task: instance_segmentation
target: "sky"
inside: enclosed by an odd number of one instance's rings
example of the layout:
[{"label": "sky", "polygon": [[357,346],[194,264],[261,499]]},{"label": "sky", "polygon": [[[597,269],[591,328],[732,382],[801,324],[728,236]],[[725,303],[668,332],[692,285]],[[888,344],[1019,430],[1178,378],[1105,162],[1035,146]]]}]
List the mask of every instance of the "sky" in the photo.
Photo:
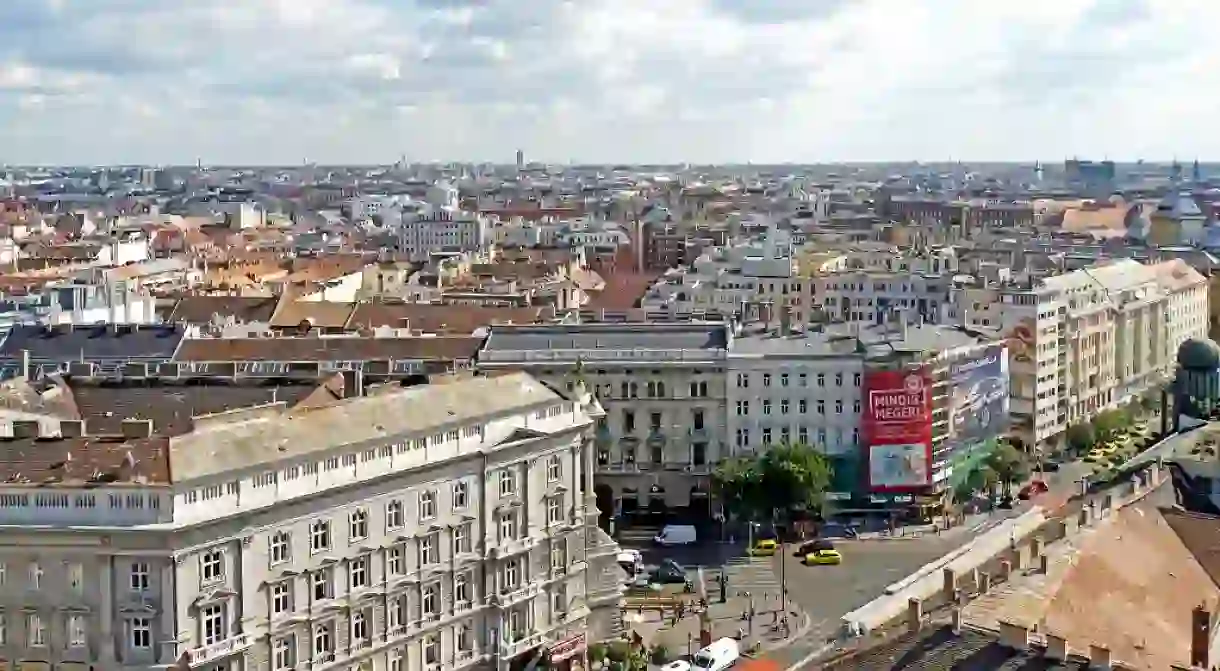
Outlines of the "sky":
[{"label": "sky", "polygon": [[1065,157],[1162,160],[1220,160],[1220,50],[1215,47],[1220,6],[1215,0],[63,0],[0,0],[0,164],[209,163],[219,164],[388,163],[396,160],[512,162],[517,148],[534,161],[601,163],[1061,160]]}]

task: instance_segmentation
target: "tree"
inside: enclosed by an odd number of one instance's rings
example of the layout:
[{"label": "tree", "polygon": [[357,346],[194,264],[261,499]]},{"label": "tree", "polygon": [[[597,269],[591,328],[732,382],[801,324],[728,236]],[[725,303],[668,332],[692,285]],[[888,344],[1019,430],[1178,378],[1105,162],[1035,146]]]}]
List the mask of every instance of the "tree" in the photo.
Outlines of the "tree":
[{"label": "tree", "polygon": [[1068,426],[1066,433],[1066,439],[1070,448],[1077,452],[1083,452],[1092,448],[1097,442],[1097,433],[1092,424],[1087,421]]},{"label": "tree", "polygon": [[1112,439],[1119,432],[1131,424],[1131,418],[1123,409],[1108,409],[1097,414],[1093,419],[1092,423],[1095,430],[1097,440],[1104,441]]},{"label": "tree", "polygon": [[761,474],[755,459],[740,457],[726,460],[719,463],[713,472],[712,477],[714,491],[727,510],[735,514],[751,518],[765,505],[761,498]]},{"label": "tree", "polygon": [[1025,454],[1006,442],[1000,442],[994,451],[987,457],[984,468],[992,472],[994,479],[1008,488],[1028,477],[1030,473],[1030,466],[1028,458]]},{"label": "tree", "polygon": [[717,494],[728,510],[740,516],[754,520],[769,519],[778,514],[789,517],[798,512],[820,514],[833,473],[831,466],[825,456],[810,446],[803,444],[783,444],[773,447],[759,457],[731,459],[720,463],[713,474],[713,481]]},{"label": "tree", "polygon": [[806,444],[794,444],[784,443],[770,449],[760,458],[761,481],[764,499],[772,510],[785,512],[789,518],[792,513],[802,512],[820,515],[823,509],[825,492],[830,487],[833,470],[825,455]]}]

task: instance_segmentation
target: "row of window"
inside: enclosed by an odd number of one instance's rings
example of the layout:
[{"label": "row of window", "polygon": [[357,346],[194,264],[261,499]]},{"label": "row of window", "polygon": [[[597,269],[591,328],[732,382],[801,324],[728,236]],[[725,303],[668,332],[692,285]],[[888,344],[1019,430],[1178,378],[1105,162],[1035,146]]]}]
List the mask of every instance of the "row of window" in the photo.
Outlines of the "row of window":
[{"label": "row of window", "polygon": [[[93,509],[98,507],[97,495],[91,494],[39,493],[34,495],[9,493],[0,495],[0,508],[23,508],[32,506],[37,508],[84,509]],[[154,494],[129,493],[129,494],[110,494],[107,498],[109,509],[130,509],[137,510],[150,509],[154,510],[159,509],[160,499]]]},{"label": "row of window", "polygon": [[[751,433],[749,429],[736,429],[735,444],[739,447],[747,447],[751,445]],[[816,432],[816,438],[813,444],[819,446],[824,446],[830,443],[839,444],[837,433],[834,440],[827,441],[828,431],[820,427]],[[797,428],[797,442],[804,444],[810,444],[810,429],[803,426]],[[770,445],[776,435],[771,428],[762,428],[761,433],[761,441],[764,446]],[[778,431],[779,442],[784,443],[791,442],[792,434],[790,427],[781,427]],[[851,431],[851,445],[859,445],[859,429],[854,427]]]},{"label": "row of window", "polygon": [[[49,645],[49,618],[39,613],[29,613],[24,616],[24,640],[20,641],[11,640],[9,629],[9,613],[0,612],[0,646],[19,644],[29,647],[43,647]],[[88,644],[88,628],[85,615],[70,614],[65,616],[64,627],[67,637],[67,645],[71,648],[85,648]],[[138,647],[151,647],[151,622],[146,618],[139,622],[145,627],[143,631],[149,635],[139,640],[147,644]],[[132,642],[136,644],[137,640],[133,637]]]},{"label": "row of window", "polygon": [[[771,415],[774,405],[778,405],[780,415],[788,415],[793,406],[788,399],[783,399],[777,404],[773,404],[772,400],[762,400],[761,405],[763,415]],[[736,401],[736,416],[746,416],[750,414],[750,400]],[[808,412],[809,404],[806,399],[799,399],[795,405],[797,414],[804,414]],[[813,403],[817,414],[826,414],[826,400],[818,399]],[[844,400],[835,400],[834,405],[834,414],[843,414],[845,405]],[[852,412],[858,414],[861,410],[861,402],[857,400],[852,403]]]},{"label": "row of window", "polygon": [[[272,667],[274,671],[289,671],[299,666],[298,649],[295,635],[288,635],[272,640]],[[332,622],[313,626],[311,641],[314,661],[334,660],[336,641]],[[473,625],[468,622],[453,627],[453,655],[455,659],[463,659],[473,655],[475,642]],[[352,614],[350,626],[352,640],[358,648],[371,642],[370,616],[361,610]],[[426,665],[441,665],[440,638],[433,633],[420,638],[421,656]],[[387,671],[407,671],[406,652],[404,648],[395,648],[388,653]]]},{"label": "row of window", "polygon": [[[316,476],[320,472],[330,472],[338,469],[355,467],[358,462],[367,463],[375,460],[392,458],[396,454],[401,454],[467,438],[482,439],[485,434],[485,425],[472,425],[457,429],[451,429],[445,432],[383,446],[379,448],[366,450],[362,452],[330,457],[321,462],[296,465],[280,470],[264,472],[252,478],[252,486],[257,489],[293,481],[301,477]],[[240,494],[240,482],[230,482],[184,492],[184,501],[190,504]],[[536,419],[543,420],[561,415],[572,410],[572,404],[562,404],[538,410],[534,415]]]},{"label": "row of window", "polygon": [[[669,398],[668,390],[664,381],[647,381],[644,387],[644,398]],[[619,399],[636,398],[640,398],[640,385],[636,382],[621,382],[619,386]],[[704,381],[691,381],[689,385],[689,398],[709,398],[708,382]],[[614,399],[614,386],[610,384],[604,384],[594,389],[596,395],[600,398]]]},{"label": "row of window", "polygon": [[[798,387],[808,387],[809,374],[801,373],[794,375],[787,373],[780,373],[776,375],[769,373],[764,373],[760,376],[763,388],[772,386],[773,378],[778,378],[779,387],[789,387],[791,380],[795,376]],[[736,387],[741,388],[750,388],[751,373],[738,373],[736,377]],[[818,373],[814,375],[817,387],[826,387],[827,373]],[[835,373],[833,377],[835,386],[843,386],[845,378],[844,373]],[[852,373],[852,386],[860,387],[862,378],[861,373]]]},{"label": "row of window", "polygon": [[[64,562],[63,567],[63,578],[71,591],[80,594],[84,592],[85,586],[85,569],[83,564],[78,562]],[[32,590],[43,589],[47,576],[46,566],[37,562],[31,562],[26,565],[25,582],[25,588]],[[0,587],[7,586],[9,579],[8,563],[0,563]],[[147,589],[147,564],[144,565],[145,589]]]}]

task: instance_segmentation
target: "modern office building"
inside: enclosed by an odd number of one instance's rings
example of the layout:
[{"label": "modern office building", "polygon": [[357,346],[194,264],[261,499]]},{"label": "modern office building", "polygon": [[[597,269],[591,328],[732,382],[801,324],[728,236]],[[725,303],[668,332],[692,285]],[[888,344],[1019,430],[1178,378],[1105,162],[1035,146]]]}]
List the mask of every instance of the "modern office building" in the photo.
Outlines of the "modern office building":
[{"label": "modern office building", "polygon": [[617,546],[594,526],[592,429],[601,413],[596,401],[576,387],[569,401],[527,375],[512,374],[491,378],[456,378],[345,399],[328,384],[303,397],[191,417],[192,389],[164,383],[144,391],[177,397],[183,410],[163,422],[142,418],[139,405],[102,432],[50,412],[53,402],[6,404],[0,504],[0,660],[13,669],[190,669],[284,671],[290,669],[392,671],[497,668],[550,651],[553,666],[581,654],[588,638],[613,635],[621,593],[621,572],[613,562]]}]

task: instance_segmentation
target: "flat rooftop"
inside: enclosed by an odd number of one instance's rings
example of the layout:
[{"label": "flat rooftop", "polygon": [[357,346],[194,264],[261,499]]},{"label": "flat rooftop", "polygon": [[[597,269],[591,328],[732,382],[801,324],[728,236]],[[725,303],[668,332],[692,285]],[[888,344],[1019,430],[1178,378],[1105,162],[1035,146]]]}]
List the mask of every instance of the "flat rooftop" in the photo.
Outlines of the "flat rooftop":
[{"label": "flat rooftop", "polygon": [[936,353],[951,349],[996,342],[996,338],[983,331],[952,326],[921,324],[908,325],[904,332],[894,325],[852,324],[832,324],[823,327],[782,335],[773,330],[749,329],[736,337],[730,355],[745,356],[798,357],[862,356],[867,359],[884,358],[895,353]]},{"label": "flat rooftop", "polygon": [[728,324],[719,323],[697,323],[602,323],[567,325],[519,326],[493,326],[483,348],[483,352],[503,352],[545,350],[711,350],[727,348],[730,340]]}]

